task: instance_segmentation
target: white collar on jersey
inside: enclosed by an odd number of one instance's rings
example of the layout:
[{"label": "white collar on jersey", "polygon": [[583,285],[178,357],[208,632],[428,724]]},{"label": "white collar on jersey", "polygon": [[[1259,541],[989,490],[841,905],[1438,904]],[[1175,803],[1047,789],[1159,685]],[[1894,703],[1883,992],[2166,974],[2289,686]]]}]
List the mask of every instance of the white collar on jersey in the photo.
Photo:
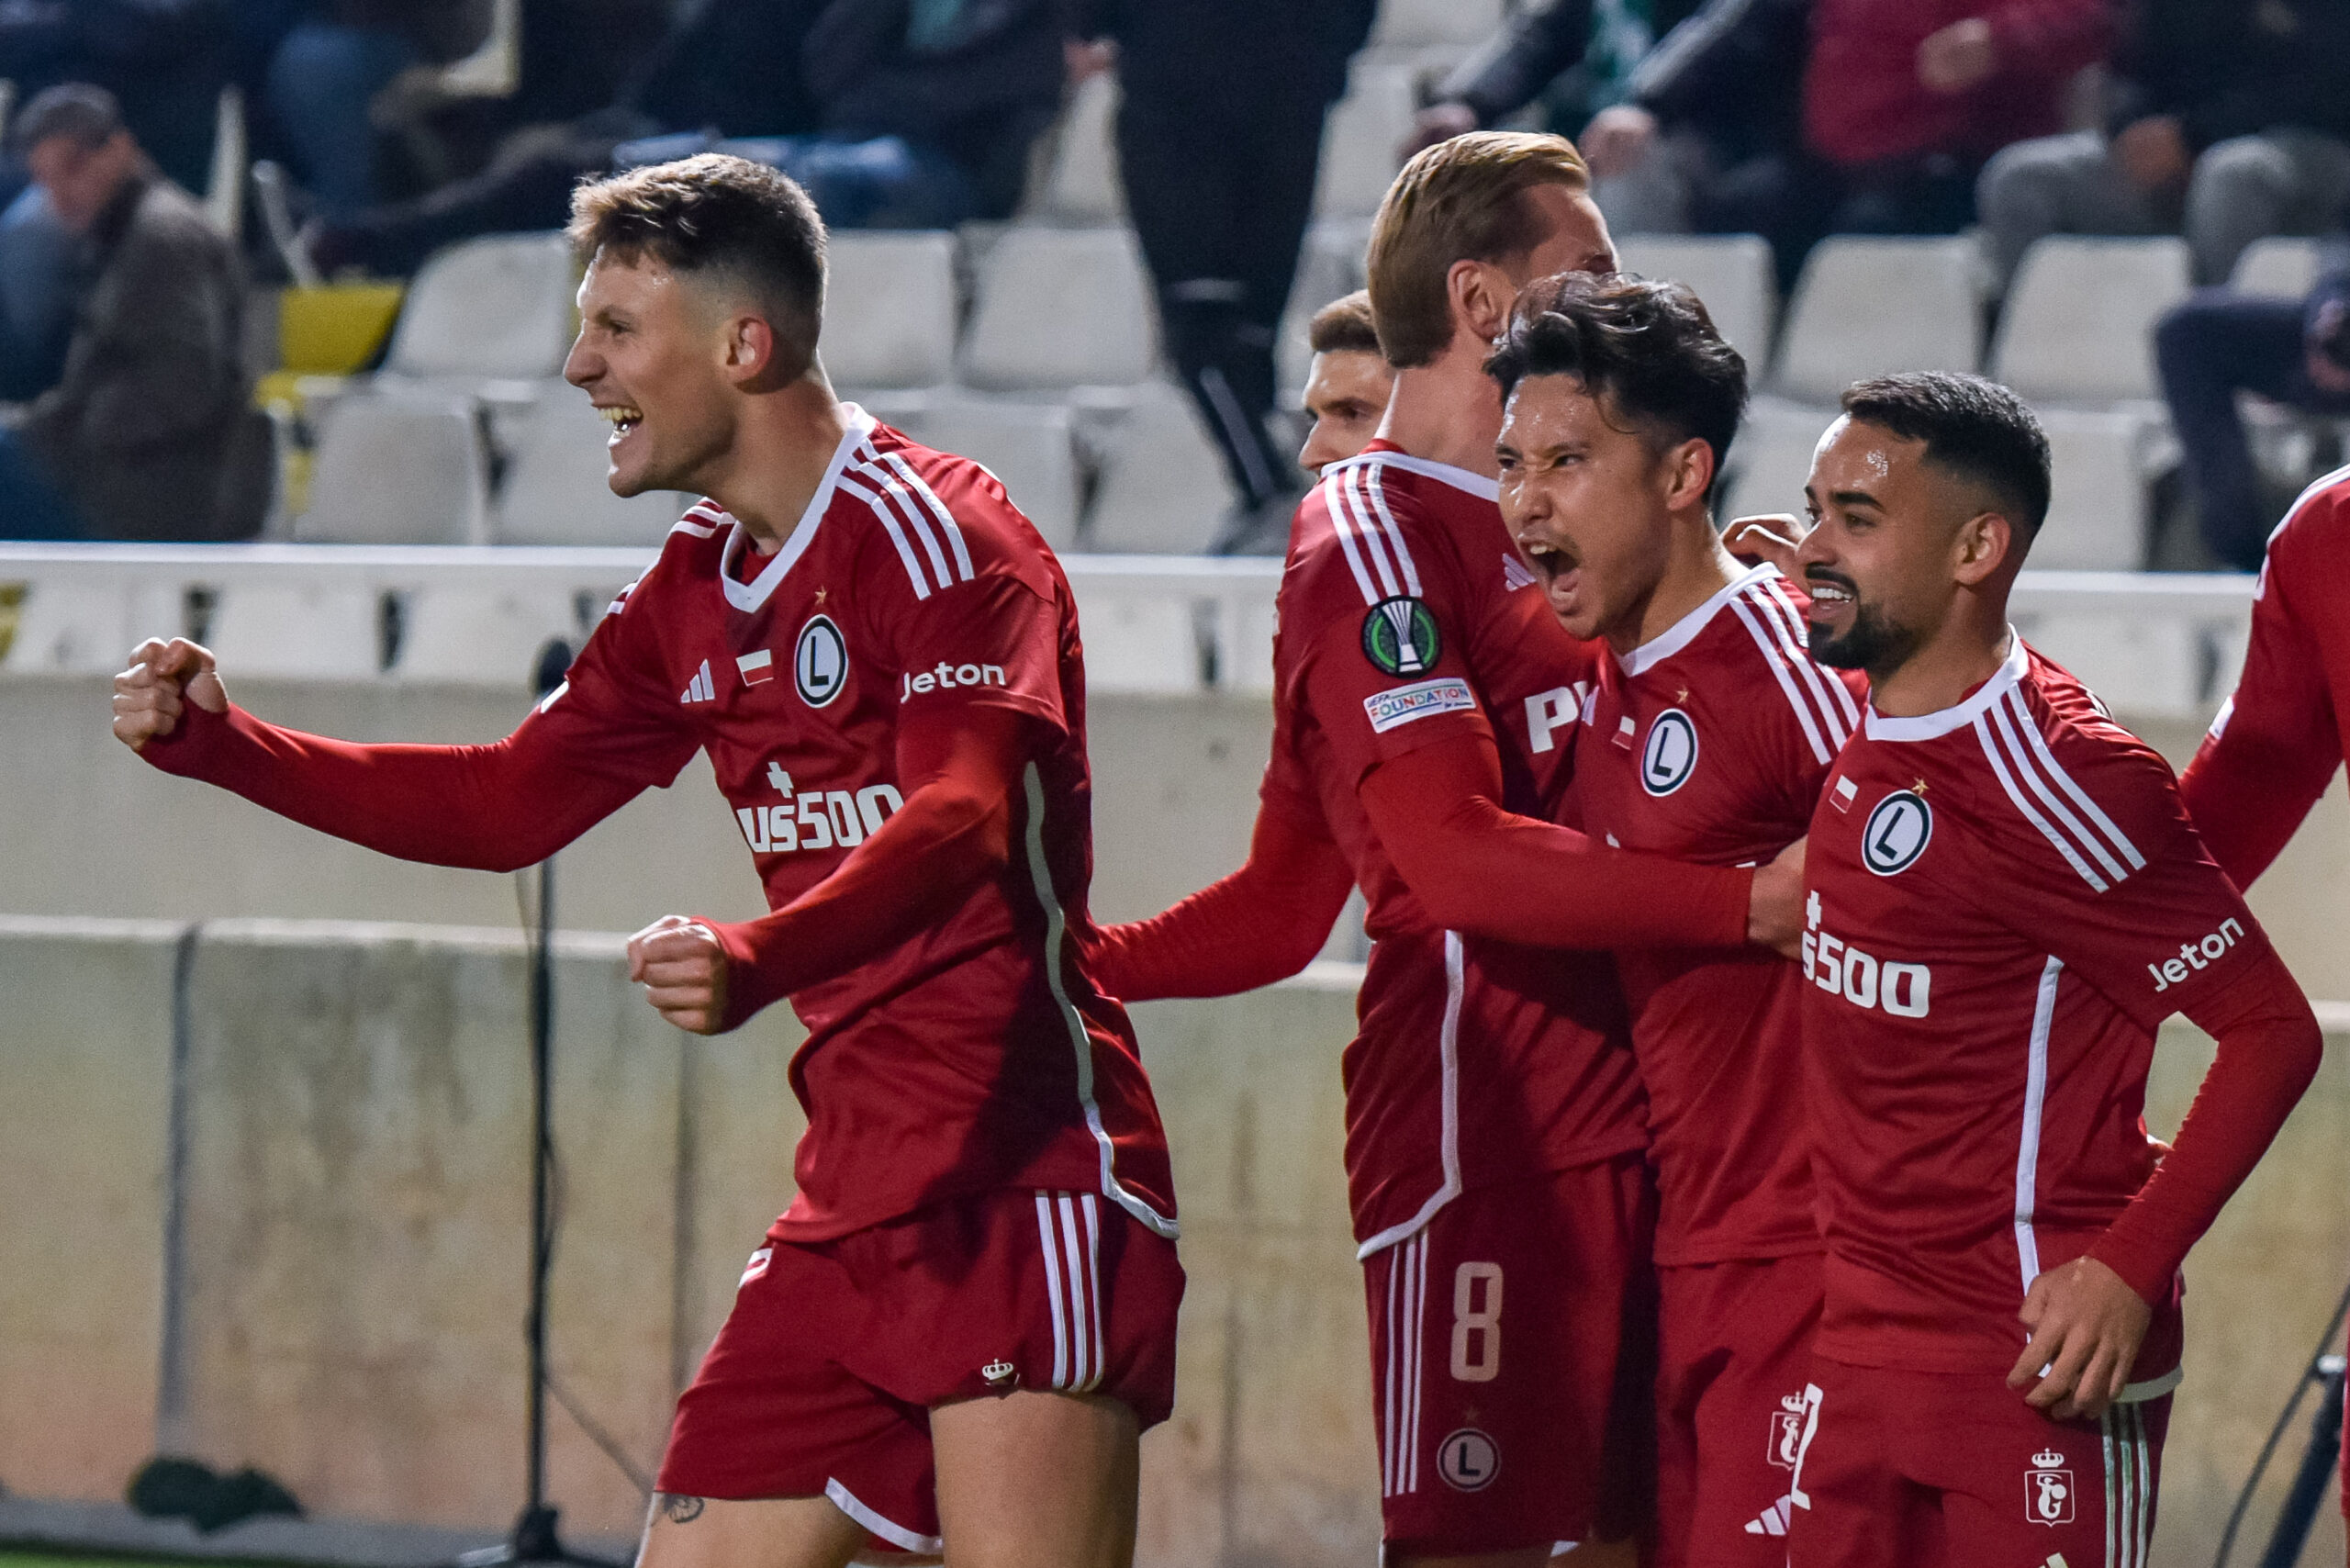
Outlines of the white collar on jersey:
[{"label": "white collar on jersey", "polygon": [[1722,609],[1751,587],[1780,577],[1776,567],[1766,562],[1747,570],[1662,633],[1617,659],[1626,677],[1635,678],[1658,663],[1675,655],[1687,646]]},{"label": "white collar on jersey", "polygon": [[1872,700],[1865,716],[1866,736],[1873,740],[1911,742],[1935,739],[1971,724],[2021,679],[2029,666],[2029,650],[2011,624],[2009,629],[2010,650],[1999,668],[1969,697],[1954,706],[1923,715],[1896,718],[1880,715]]},{"label": "white collar on jersey", "polygon": [[869,437],[877,421],[856,403],[839,404],[845,430],[827,465],[822,481],[780,549],[750,583],[739,581],[734,568],[750,542],[739,521],[728,516],[733,528],[722,549],[719,580],[730,605],[747,613],[761,609],[809,546],[833,501],[842,472],[854,454]]},{"label": "white collar on jersey", "polygon": [[1379,465],[1395,467],[1441,482],[1490,502],[1498,502],[1498,481],[1462,468],[1394,452],[1366,453],[1323,466],[1318,475],[1324,481],[1349,468]]}]

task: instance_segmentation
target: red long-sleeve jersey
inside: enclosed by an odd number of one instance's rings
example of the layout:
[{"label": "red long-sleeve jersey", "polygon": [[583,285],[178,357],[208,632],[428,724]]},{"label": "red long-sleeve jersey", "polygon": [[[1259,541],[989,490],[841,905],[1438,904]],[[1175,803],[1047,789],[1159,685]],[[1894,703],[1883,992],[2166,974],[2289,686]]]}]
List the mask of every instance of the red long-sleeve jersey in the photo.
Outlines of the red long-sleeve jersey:
[{"label": "red long-sleeve jersey", "polygon": [[1743,940],[1751,873],[1614,853],[1539,818],[1556,799],[1594,666],[1594,650],[1560,630],[1502,526],[1493,481],[1378,443],[1332,469],[1297,513],[1281,594],[1274,741],[1248,866],[1157,918],[1105,932],[1097,972],[1121,996],[1223,994],[1292,972],[1320,946],[1351,881],[1365,892],[1374,950],[1359,1003],[1360,1035],[1348,1051],[1348,1165],[1358,1238],[1365,1253],[1404,1238],[1462,1190],[1627,1151],[1644,1142],[1639,1086],[1626,1048],[1613,974],[1604,960],[1527,946],[1607,947],[1617,942],[1736,946]]},{"label": "red long-sleeve jersey", "polygon": [[[2017,639],[2003,667],[1959,704],[1933,714],[1890,719],[1871,710],[1828,778],[1810,831],[1804,1025],[1807,1100],[1828,1249],[1819,1353],[1842,1361],[1942,1372],[2006,1372],[2027,1338],[2015,1315],[2037,1274],[2087,1252],[2109,1266],[2158,1309],[2132,1380],[2167,1376],[2179,1351],[2176,1269],[2264,1150],[2317,1069],[2321,1040],[2311,1011],[2239,895],[2202,849],[2161,757],[2109,719],[2087,690]],[[2221,1051],[2159,1170],[2142,1117],[2156,1025],[2176,1011],[2214,1033]]]},{"label": "red long-sleeve jersey", "polygon": [[[617,599],[557,690],[505,741],[485,747],[352,746],[190,710],[185,730],[141,753],[158,767],[209,779],[308,824],[406,857],[499,869],[539,859],[650,785],[667,786],[696,750],[706,750],[778,914],[719,931],[732,962],[733,1017],[787,991],[810,1033],[790,1070],[810,1126],[796,1159],[800,1193],[774,1234],[794,1241],[833,1238],[959,1193],[1017,1186],[1097,1191],[1165,1235],[1175,1229],[1164,1137],[1125,1014],[1096,986],[1083,959],[1091,856],[1081,655],[1072,596],[1051,553],[982,467],[911,443],[854,409],[819,490],[776,556],[757,558],[739,523],[706,501],[680,521],[654,566]],[[973,780],[1010,772],[1008,857],[1001,818],[968,809]]]},{"label": "red long-sleeve jersey", "polygon": [[2249,888],[2288,842],[2343,764],[2343,736],[2350,732],[2350,468],[2322,477],[2304,492],[2271,538],[2255,593],[2246,659],[2239,682],[2180,781],[2188,810],[2214,857],[2239,887]]}]

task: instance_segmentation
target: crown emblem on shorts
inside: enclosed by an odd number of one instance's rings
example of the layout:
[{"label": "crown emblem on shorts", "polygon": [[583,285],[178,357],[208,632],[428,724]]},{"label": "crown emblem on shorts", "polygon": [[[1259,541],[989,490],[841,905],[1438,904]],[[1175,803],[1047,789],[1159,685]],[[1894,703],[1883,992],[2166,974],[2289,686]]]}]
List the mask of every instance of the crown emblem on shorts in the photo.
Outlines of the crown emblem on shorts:
[{"label": "crown emblem on shorts", "polygon": [[2034,1468],[2044,1470],[2057,1468],[2064,1464],[2065,1456],[2052,1449],[2042,1450],[2031,1457]]},{"label": "crown emblem on shorts", "polygon": [[1782,1409],[1790,1414],[1803,1414],[1806,1408],[1806,1401],[1801,1394],[1783,1395],[1780,1401]]},{"label": "crown emblem on shorts", "polygon": [[989,1383],[1001,1383],[1012,1378],[1017,1372],[1014,1364],[1007,1361],[998,1360],[988,1364],[981,1369],[982,1375]]}]

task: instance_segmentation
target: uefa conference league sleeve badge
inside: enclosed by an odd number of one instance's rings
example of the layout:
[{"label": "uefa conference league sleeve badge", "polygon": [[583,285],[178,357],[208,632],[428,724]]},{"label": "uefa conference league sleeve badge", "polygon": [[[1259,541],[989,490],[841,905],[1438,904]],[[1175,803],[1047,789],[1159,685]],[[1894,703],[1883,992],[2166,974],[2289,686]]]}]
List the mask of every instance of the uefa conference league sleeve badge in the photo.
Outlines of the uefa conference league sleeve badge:
[{"label": "uefa conference league sleeve badge", "polygon": [[1379,602],[1367,612],[1361,629],[1361,646],[1368,662],[1382,673],[1398,678],[1424,675],[1433,669],[1441,657],[1441,636],[1434,617],[1421,599],[1397,596]]}]

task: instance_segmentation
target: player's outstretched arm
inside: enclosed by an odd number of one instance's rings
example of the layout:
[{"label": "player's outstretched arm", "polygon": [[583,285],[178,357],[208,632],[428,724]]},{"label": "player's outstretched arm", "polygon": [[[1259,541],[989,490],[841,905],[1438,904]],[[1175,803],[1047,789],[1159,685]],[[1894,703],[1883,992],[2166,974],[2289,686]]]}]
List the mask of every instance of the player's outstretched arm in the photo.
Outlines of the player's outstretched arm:
[{"label": "player's outstretched arm", "polygon": [[631,938],[630,970],[657,1011],[679,1028],[705,1036],[732,1029],[771,1002],[872,960],[951,912],[1011,859],[1012,795],[1030,750],[1025,719],[1007,707],[968,706],[901,721],[898,742],[900,776],[908,785],[904,804],[822,881],[788,905],[756,920],[733,924],[667,915]]},{"label": "player's outstretched arm", "polygon": [[1353,886],[1352,870],[1319,820],[1270,794],[1259,802],[1248,859],[1241,868],[1153,917],[1102,928],[1089,952],[1094,978],[1106,993],[1125,1001],[1233,995],[1272,983],[1300,972],[1321,949]]},{"label": "player's outstretched arm", "polygon": [[1503,788],[1498,755],[1489,736],[1464,734],[1438,741],[1382,763],[1363,778],[1360,794],[1372,825],[1406,883],[1439,925],[1492,938],[1540,946],[1616,950],[1660,946],[1735,947],[1758,935],[1786,951],[1800,933],[1800,849],[1763,871],[1693,865],[1666,857],[1611,848],[1572,830],[1510,813],[1500,804]]},{"label": "player's outstretched arm", "polygon": [[2215,1059],[2167,1155],[2133,1201],[2085,1257],[2043,1273],[2031,1287],[2021,1316],[2032,1338],[2008,1379],[2011,1387],[2030,1390],[2029,1402],[2061,1419],[2094,1418],[2121,1392],[2151,1317],[2151,1304],[2166,1296],[2171,1280],[2188,1252],[2258,1161],[2316,1073],[2323,1049],[2321,1031],[2304,995],[2280,958],[2265,946],[2227,985],[2202,993],[2185,1014],[2217,1041]]},{"label": "player's outstretched arm", "polygon": [[401,858],[469,868],[508,871],[541,861],[641,791],[646,781],[594,771],[577,765],[539,713],[505,740],[487,746],[362,745],[266,724],[230,703],[210,652],[189,641],[143,642],[114,683],[114,734],[159,770],[209,781],[305,825]]}]

